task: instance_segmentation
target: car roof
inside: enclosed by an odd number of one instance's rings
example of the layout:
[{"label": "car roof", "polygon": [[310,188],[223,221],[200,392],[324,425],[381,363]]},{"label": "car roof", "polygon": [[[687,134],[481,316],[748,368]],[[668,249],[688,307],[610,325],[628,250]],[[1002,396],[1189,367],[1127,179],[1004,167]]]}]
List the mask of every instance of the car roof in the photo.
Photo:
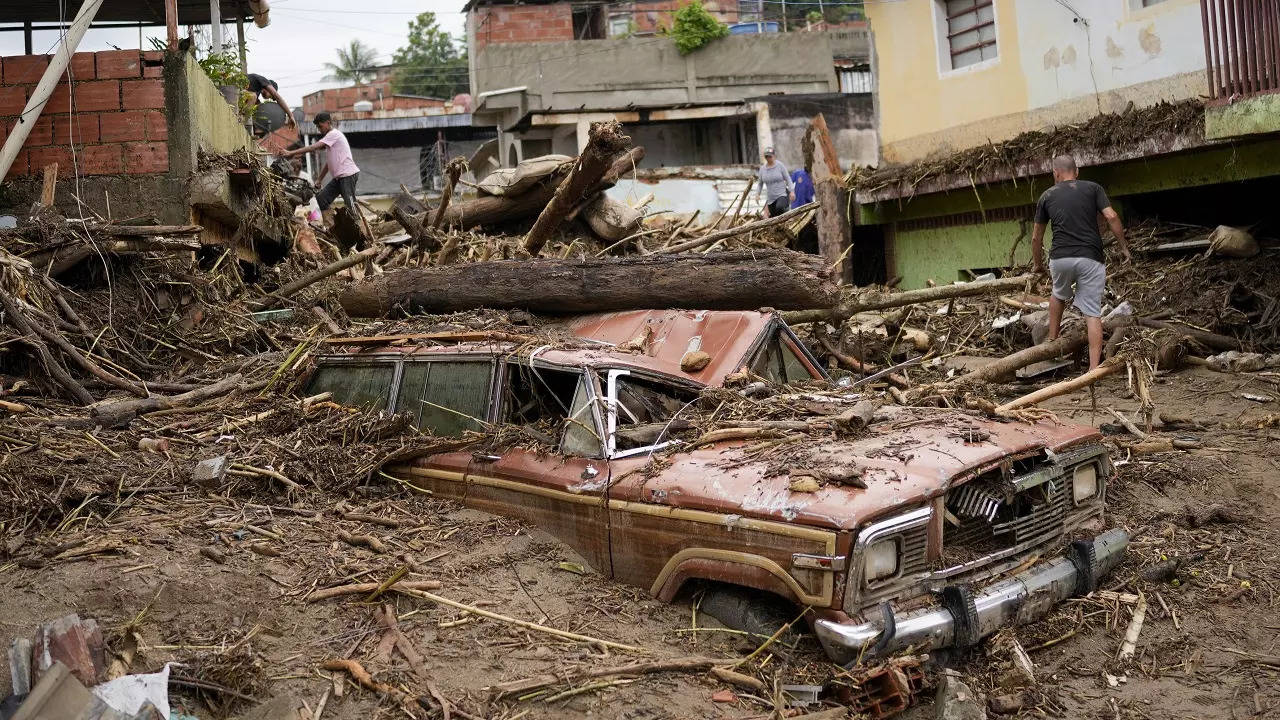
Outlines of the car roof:
[{"label": "car roof", "polygon": [[[374,337],[355,351],[358,355],[395,353],[409,355],[510,352],[515,351],[555,364],[605,366],[654,372],[682,379],[697,385],[717,386],[722,384],[726,376],[738,370],[774,320],[776,314],[766,311],[639,310],[575,316],[558,324],[573,337],[586,341],[574,347],[559,347],[552,343],[544,347],[536,339],[521,343],[513,333],[493,333],[487,339],[484,333],[456,333],[457,341],[450,341],[451,333]],[[681,360],[689,353],[700,350],[711,356],[708,364],[699,371],[687,372],[681,368]],[[430,344],[407,344],[414,339],[431,340]],[[361,339],[339,339],[337,343],[360,343]]]}]

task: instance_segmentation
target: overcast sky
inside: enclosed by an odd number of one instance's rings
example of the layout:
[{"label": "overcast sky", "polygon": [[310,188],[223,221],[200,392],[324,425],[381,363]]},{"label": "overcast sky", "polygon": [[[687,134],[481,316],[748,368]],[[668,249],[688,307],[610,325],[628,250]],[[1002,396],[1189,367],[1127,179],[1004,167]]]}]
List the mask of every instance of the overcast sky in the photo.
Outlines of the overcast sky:
[{"label": "overcast sky", "polygon": [[[464,31],[463,0],[271,0],[271,24],[263,30],[246,22],[249,70],[276,80],[285,98],[291,105],[300,106],[302,96],[315,90],[340,84],[321,80],[326,74],[322,63],[336,60],[336,49],[357,38],[377,50],[380,61],[390,62],[392,53],[406,41],[408,23],[420,12],[433,11],[441,28],[456,38],[462,37]],[[143,48],[150,49],[149,36],[163,39],[166,30],[159,28],[143,28],[141,43],[137,29],[94,29],[87,33],[79,49],[85,51]],[[2,32],[0,36],[0,55],[15,55],[24,53],[22,32]],[[35,53],[49,52],[59,38],[55,31],[34,33]],[[229,23],[224,30],[224,41],[235,43],[235,26]],[[184,26],[179,34],[187,34]]]}]

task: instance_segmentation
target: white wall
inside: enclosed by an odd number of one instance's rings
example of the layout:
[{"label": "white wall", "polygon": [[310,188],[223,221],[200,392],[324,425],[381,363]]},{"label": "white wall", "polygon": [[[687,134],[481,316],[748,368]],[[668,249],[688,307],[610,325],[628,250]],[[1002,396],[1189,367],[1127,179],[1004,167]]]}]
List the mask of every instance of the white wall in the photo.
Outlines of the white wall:
[{"label": "white wall", "polygon": [[1191,72],[1204,71],[1205,64],[1199,0],[1167,0],[1143,9],[1140,0],[1066,0],[1065,4],[1075,9],[1084,20],[1055,0],[1018,0],[1016,16],[1019,60],[1025,77],[1029,108],[1040,108],[1072,98],[1092,95]]}]

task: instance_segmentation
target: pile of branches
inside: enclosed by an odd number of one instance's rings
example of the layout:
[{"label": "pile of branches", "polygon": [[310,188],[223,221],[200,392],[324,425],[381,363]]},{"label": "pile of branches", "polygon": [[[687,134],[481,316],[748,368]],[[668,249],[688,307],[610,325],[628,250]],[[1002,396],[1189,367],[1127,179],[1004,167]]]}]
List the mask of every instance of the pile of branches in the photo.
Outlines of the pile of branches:
[{"label": "pile of branches", "polygon": [[920,184],[934,178],[947,177],[967,178],[970,182],[996,174],[1018,177],[1029,167],[1039,170],[1056,154],[1065,153],[1105,154],[1110,151],[1181,137],[1203,137],[1203,102],[1197,98],[1176,102],[1163,101],[1149,107],[1137,108],[1131,105],[1122,113],[1101,113],[1083,122],[1059,126],[1046,130],[1026,131],[1006,141],[978,146],[943,156],[927,158],[913,163],[872,168],[854,168],[845,178],[846,186],[855,192],[868,193],[891,188],[905,195],[911,193]]}]

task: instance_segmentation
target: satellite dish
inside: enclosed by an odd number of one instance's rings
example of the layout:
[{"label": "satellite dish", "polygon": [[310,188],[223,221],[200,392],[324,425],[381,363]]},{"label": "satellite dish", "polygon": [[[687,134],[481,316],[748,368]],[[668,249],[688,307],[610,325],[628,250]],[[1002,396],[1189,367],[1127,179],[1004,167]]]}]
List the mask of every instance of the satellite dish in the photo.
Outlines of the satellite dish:
[{"label": "satellite dish", "polygon": [[274,100],[257,104],[253,117],[253,126],[256,132],[265,134],[270,133],[284,126],[286,116],[284,110]]}]

